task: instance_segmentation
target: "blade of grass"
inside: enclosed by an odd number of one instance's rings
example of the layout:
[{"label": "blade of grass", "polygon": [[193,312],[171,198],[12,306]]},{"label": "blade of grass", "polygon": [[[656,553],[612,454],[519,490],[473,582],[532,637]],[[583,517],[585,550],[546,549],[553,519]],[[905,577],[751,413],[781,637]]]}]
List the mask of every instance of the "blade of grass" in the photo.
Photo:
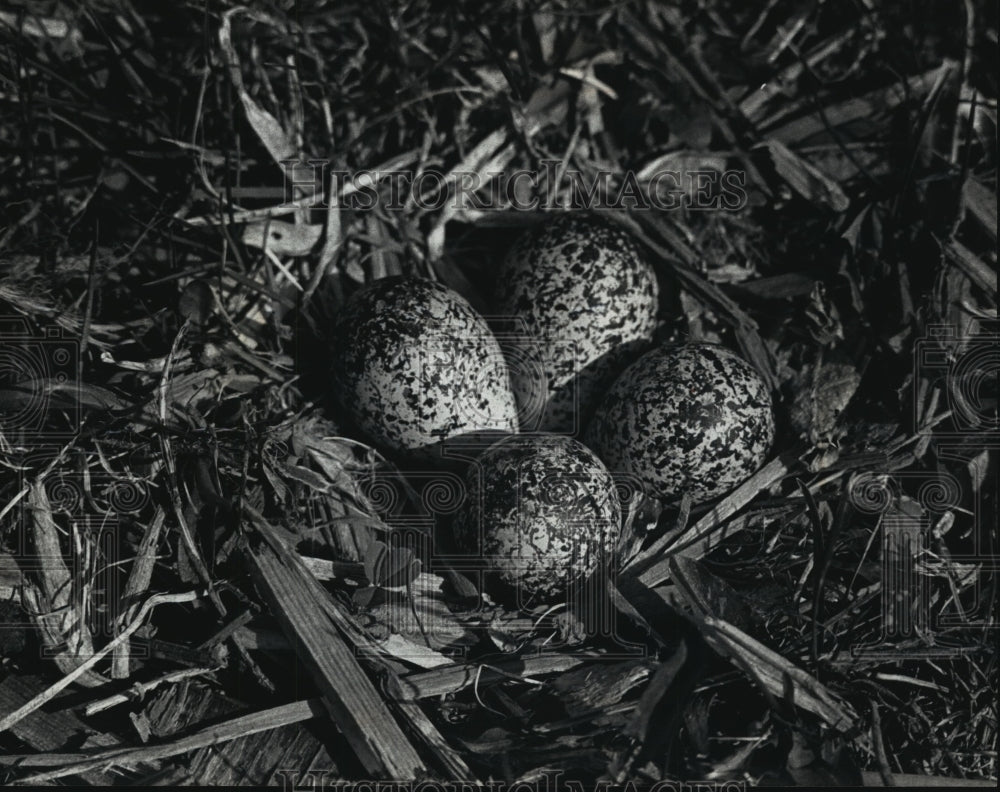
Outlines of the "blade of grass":
[{"label": "blade of grass", "polygon": [[429,771],[357,660],[355,653],[328,614],[329,596],[296,555],[287,548],[273,528],[246,505],[245,510],[260,541],[244,540],[244,555],[254,582],[320,690],[331,718],[338,725],[368,771],[380,778],[411,780]]},{"label": "blade of grass", "polygon": [[978,286],[991,295],[995,295],[997,290],[997,272],[993,269],[964,245],[956,240],[949,240],[941,245],[947,259],[956,265]]},{"label": "blade of grass", "polygon": [[771,138],[779,140],[787,144],[795,144],[823,131],[829,126],[836,127],[863,119],[876,118],[900,105],[910,97],[922,95],[957,67],[957,62],[946,59],[942,64],[921,74],[912,76],[906,80],[905,86],[893,85],[836,103],[822,107],[825,120],[819,113],[813,112],[803,116],[796,115],[804,109],[823,101],[813,96],[802,99],[801,103],[777,113],[759,124],[759,128]]},{"label": "blade of grass", "polygon": [[[719,288],[698,273],[698,254],[663,221],[657,221],[646,212],[637,211],[621,218],[644,244],[671,265],[674,273],[682,285],[701,301],[717,310],[734,327],[736,339],[744,354],[768,383],[770,387],[776,387],[777,381],[770,356],[760,336],[757,323],[731,298]],[[653,235],[659,236],[674,250],[673,254],[653,239]]]},{"label": "blade of grass", "polygon": [[[715,507],[677,537],[666,535],[658,540],[632,562],[625,571],[634,575],[645,585],[651,587],[658,585],[669,579],[669,566],[670,556],[677,553],[696,559],[704,556],[718,540],[718,536],[713,536],[717,528],[743,508],[761,492],[788,475],[796,468],[803,448],[798,447],[775,458],[719,502]],[[669,548],[669,554],[664,553]]]},{"label": "blade of grass", "polygon": [[179,594],[162,594],[151,597],[146,601],[130,626],[105,646],[91,655],[86,661],[24,705],[0,719],[0,733],[9,729],[26,716],[44,705],[60,692],[89,671],[118,645],[127,640],[144,624],[146,618],[156,606],[161,604],[191,602],[204,595],[199,592],[187,592]]},{"label": "blade of grass", "polygon": [[843,733],[856,733],[856,740],[866,751],[871,749],[867,734],[858,730],[859,718],[851,706],[808,673],[733,625],[703,610],[700,597],[688,595],[682,565],[673,564],[672,573],[685,602],[692,610],[683,613],[696,624],[708,644],[721,655],[730,659],[773,696],[780,699],[786,695],[786,680],[792,680],[792,699],[795,705],[810,712],[820,718],[832,728]]},{"label": "blade of grass", "polygon": [[[124,609],[118,620],[116,632],[124,628],[126,618],[130,615],[129,604],[135,602],[139,596],[147,590],[151,580],[156,558],[156,549],[165,521],[165,513],[161,506],[157,508],[153,518],[144,533],[121,598]],[[123,643],[113,651],[111,676],[115,679],[126,679],[129,675],[129,647]]]},{"label": "blade of grass", "polygon": [[319,717],[325,714],[322,703],[319,699],[310,699],[282,705],[258,712],[237,717],[216,725],[209,726],[189,735],[160,744],[133,748],[116,748],[88,754],[45,754],[0,758],[0,762],[11,760],[23,767],[57,766],[53,769],[17,780],[20,785],[36,784],[117,764],[133,766],[141,762],[150,762],[237,739],[244,736]]}]

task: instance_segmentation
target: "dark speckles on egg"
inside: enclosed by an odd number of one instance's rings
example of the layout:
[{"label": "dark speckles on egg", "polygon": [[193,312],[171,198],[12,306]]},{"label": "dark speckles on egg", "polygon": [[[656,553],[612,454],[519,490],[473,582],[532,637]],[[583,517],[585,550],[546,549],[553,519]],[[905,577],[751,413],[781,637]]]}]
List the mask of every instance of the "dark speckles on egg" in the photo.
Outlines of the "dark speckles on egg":
[{"label": "dark speckles on egg", "polygon": [[488,448],[466,475],[467,496],[454,521],[455,542],[463,553],[474,558],[507,586],[520,588],[522,601],[547,602],[562,596],[569,581],[590,574],[612,557],[621,519],[621,508],[613,479],[596,455],[581,443],[562,435],[526,435],[507,437]]},{"label": "dark speckles on egg", "polygon": [[589,414],[596,398],[634,355],[648,344],[655,329],[659,287],[654,273],[636,242],[622,229],[605,220],[587,215],[562,213],[522,237],[509,252],[498,276],[492,307],[498,315],[515,318],[527,339],[509,344],[512,383],[521,409],[524,429],[575,433]]},{"label": "dark speckles on egg", "polygon": [[417,459],[432,459],[440,453],[440,441],[474,433],[516,432],[518,428],[516,406],[503,353],[484,319],[459,294],[436,282],[420,278],[392,277],[378,280],[355,293],[342,308],[334,328],[332,372],[336,399],[364,433],[383,449]]},{"label": "dark speckles on egg", "polygon": [[587,441],[612,471],[635,474],[651,493],[666,499],[680,498],[686,491],[696,503],[724,494],[754,473],[765,460],[774,438],[774,422],[771,398],[764,381],[751,366],[734,353],[716,344],[695,343],[657,348],[640,358],[623,373],[606,395],[588,428]]}]

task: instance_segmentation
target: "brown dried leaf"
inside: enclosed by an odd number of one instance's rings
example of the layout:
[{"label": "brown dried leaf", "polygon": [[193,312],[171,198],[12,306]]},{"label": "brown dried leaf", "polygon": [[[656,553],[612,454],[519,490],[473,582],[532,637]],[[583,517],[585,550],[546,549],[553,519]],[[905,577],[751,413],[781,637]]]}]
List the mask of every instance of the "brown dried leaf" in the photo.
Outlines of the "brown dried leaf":
[{"label": "brown dried leaf", "polygon": [[257,104],[244,87],[240,69],[240,61],[232,42],[232,18],[239,14],[245,14],[259,22],[282,29],[278,22],[265,14],[251,11],[241,6],[229,10],[223,16],[218,35],[220,44],[229,66],[230,79],[237,90],[249,122],[275,163],[280,166],[285,161],[298,159],[298,152],[291,135],[284,130],[276,118]]},{"label": "brown dried leaf", "polygon": [[471,631],[465,628],[448,607],[442,598],[424,595],[414,597],[412,601],[404,602],[395,597],[373,609],[370,614],[385,628],[414,642],[426,645],[437,650],[461,646],[471,646],[478,642],[478,637]]},{"label": "brown dried leaf", "polygon": [[372,644],[385,654],[408,663],[427,669],[450,665],[452,664],[452,660],[434,649],[410,637],[393,632],[388,635],[383,639],[375,639]]},{"label": "brown dried leaf", "polygon": [[515,113],[515,121],[529,138],[547,126],[558,126],[563,123],[569,111],[569,98],[572,92],[572,84],[568,79],[558,78],[547,84],[539,85],[521,111]]},{"label": "brown dried leaf", "polygon": [[560,695],[560,699],[570,716],[582,715],[618,703],[630,691],[647,679],[655,666],[655,662],[647,659],[637,659],[614,663],[603,663],[592,664],[563,673],[553,681],[552,686]]},{"label": "brown dried leaf", "polygon": [[414,551],[408,548],[388,545],[378,540],[372,540],[365,552],[364,565],[365,575],[372,584],[383,587],[405,586],[415,580],[420,573],[421,563],[415,556]]},{"label": "brown dried leaf", "polygon": [[196,278],[187,284],[182,291],[178,305],[178,312],[180,316],[196,324],[203,324],[208,321],[213,312],[215,305],[215,300],[212,290],[208,283],[200,278]]},{"label": "brown dried leaf", "polygon": [[306,256],[311,253],[322,235],[323,227],[319,225],[295,224],[274,220],[269,220],[264,222],[248,224],[244,228],[241,238],[244,244],[282,256]]},{"label": "brown dried leaf", "polygon": [[794,380],[791,387],[796,395],[789,414],[792,427],[805,439],[814,444],[830,443],[836,441],[842,433],[841,416],[856,392],[861,380],[861,375],[854,364],[847,361],[836,361],[824,362],[821,358],[814,365],[805,367]]}]

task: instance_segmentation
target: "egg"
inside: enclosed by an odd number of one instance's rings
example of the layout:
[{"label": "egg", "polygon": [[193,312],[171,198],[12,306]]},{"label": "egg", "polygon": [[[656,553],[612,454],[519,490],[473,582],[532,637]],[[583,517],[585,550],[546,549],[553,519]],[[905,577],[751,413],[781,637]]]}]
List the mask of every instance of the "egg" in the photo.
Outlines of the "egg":
[{"label": "egg", "polygon": [[763,464],[773,441],[775,428],[771,395],[762,377],[741,357],[721,346],[704,342],[664,346],[650,351],[633,363],[614,383],[599,406],[585,438],[611,471],[634,475],[648,492],[669,501],[688,493],[695,504],[723,494],[749,477]]},{"label": "egg", "polygon": [[605,220],[589,215],[562,213],[524,235],[511,249],[499,270],[492,305],[504,328],[505,346],[523,429],[576,434],[582,429],[598,395],[633,357],[649,345],[656,324],[659,290],[656,276],[637,243],[625,230]]},{"label": "egg", "polygon": [[440,283],[422,278],[396,276],[377,280],[353,294],[340,311],[333,330],[332,383],[336,400],[351,419],[378,447],[411,460],[440,460],[447,444],[518,431],[517,409],[503,352],[488,325],[462,296]]},{"label": "egg", "polygon": [[457,547],[466,558],[487,571],[487,583],[501,583],[493,592],[516,592],[521,605],[550,602],[563,596],[572,581],[590,574],[612,558],[621,520],[621,507],[614,479],[596,455],[581,442],[565,436],[552,434],[509,436],[490,446],[469,469],[465,478],[466,496],[452,523]]}]

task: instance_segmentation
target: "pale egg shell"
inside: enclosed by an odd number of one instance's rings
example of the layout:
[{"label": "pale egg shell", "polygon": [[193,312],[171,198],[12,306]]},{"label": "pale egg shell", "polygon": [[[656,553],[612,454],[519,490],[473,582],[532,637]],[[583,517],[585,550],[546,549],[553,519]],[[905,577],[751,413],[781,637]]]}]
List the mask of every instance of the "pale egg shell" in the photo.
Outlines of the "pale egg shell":
[{"label": "pale egg shell", "polygon": [[723,494],[747,479],[764,463],[773,442],[775,428],[772,401],[767,385],[754,368],[733,352],[716,344],[692,343],[663,346],[645,354],[624,372],[607,393],[588,428],[586,440],[613,473],[632,474],[649,493],[667,500],[679,499],[686,491],[696,504]]},{"label": "pale egg shell", "polygon": [[571,582],[594,572],[601,564],[611,561],[621,522],[621,505],[613,478],[595,454],[583,444],[571,438],[557,435],[520,435],[502,439],[485,451],[466,474],[467,496],[453,524],[457,547],[508,588],[516,590],[521,604],[547,603],[562,596]]},{"label": "pale egg shell", "polygon": [[659,289],[657,279],[642,250],[625,230],[607,220],[588,215],[561,213],[524,235],[512,248],[499,271],[492,304],[505,329],[504,346],[521,415],[522,429],[577,434],[583,427],[598,397],[630,360],[650,343],[656,324]]},{"label": "pale egg shell", "polygon": [[335,323],[332,374],[336,400],[357,425],[378,447],[409,459],[432,460],[441,458],[443,443],[518,431],[516,406],[503,353],[485,320],[457,293],[442,284],[427,279],[395,276],[378,280],[356,292],[343,307]]}]

